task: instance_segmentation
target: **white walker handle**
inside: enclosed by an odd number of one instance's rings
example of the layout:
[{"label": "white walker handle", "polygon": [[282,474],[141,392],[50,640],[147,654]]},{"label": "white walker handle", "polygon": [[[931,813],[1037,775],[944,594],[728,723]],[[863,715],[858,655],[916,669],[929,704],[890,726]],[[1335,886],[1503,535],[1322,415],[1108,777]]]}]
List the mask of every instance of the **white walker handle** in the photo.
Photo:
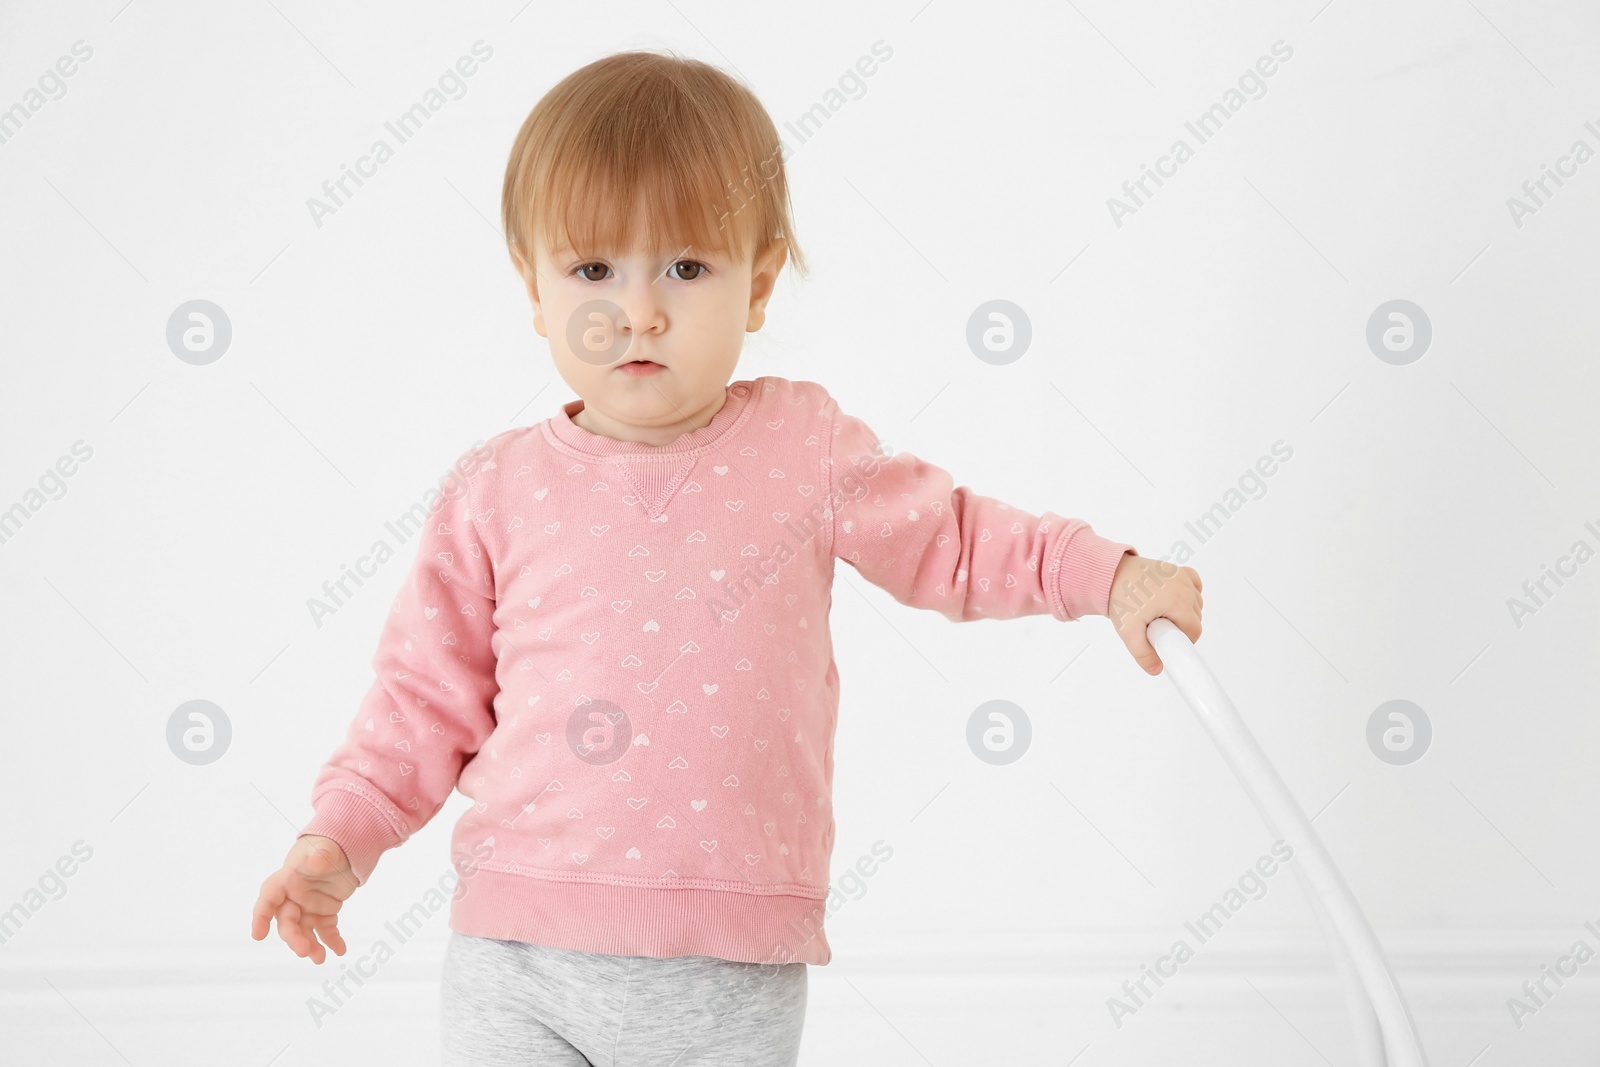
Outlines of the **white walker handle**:
[{"label": "white walker handle", "polygon": [[[1337,965],[1349,980],[1352,971],[1359,984],[1347,981],[1357,1041],[1366,1062],[1377,1067],[1428,1067],[1409,1009],[1370,924],[1316,832],[1187,636],[1169,619],[1157,618],[1148,625],[1147,635],[1171,680],[1209,733],[1275,839],[1283,839],[1293,848],[1292,866],[1328,939]],[[1381,1051],[1387,1048],[1387,1064]]]}]

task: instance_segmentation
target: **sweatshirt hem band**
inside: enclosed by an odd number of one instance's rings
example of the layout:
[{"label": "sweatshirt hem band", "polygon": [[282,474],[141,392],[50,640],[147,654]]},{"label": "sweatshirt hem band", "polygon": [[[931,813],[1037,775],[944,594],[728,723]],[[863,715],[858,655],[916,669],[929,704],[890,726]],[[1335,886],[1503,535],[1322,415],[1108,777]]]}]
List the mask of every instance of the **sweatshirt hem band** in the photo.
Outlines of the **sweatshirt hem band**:
[{"label": "sweatshirt hem band", "polygon": [[450,928],[460,934],[531,943],[583,952],[659,957],[702,955],[745,962],[826,964],[832,957],[823,927],[829,900],[785,895],[760,895],[701,889],[667,889],[561,882],[468,867],[452,899]]}]

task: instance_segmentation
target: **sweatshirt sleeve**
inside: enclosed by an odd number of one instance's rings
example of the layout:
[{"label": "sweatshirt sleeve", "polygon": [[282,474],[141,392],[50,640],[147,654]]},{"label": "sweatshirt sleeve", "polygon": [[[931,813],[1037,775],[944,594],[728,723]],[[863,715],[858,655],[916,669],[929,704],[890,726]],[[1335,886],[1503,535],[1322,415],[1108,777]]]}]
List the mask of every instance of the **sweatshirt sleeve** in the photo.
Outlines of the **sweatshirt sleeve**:
[{"label": "sweatshirt sleeve", "polygon": [[421,523],[415,560],[386,620],[372,664],[375,676],[343,741],[320,770],[312,788],[313,817],[300,832],[330,837],[344,849],[358,882],[365,885],[383,851],[400,844],[429,821],[446,802],[465,762],[472,757],[495,727],[494,577],[475,514],[475,481],[470,474],[433,502]]},{"label": "sweatshirt sleeve", "polygon": [[862,421],[842,412],[831,395],[822,404],[827,477],[831,480],[833,555],[854,566],[862,576],[909,606],[932,609],[957,622],[987,618],[1006,619],[1047,612],[1061,622],[1087,615],[1108,615],[1112,579],[1124,553],[1138,554],[1133,546],[1100,537],[1085,521],[1048,512],[1038,517],[954,483],[950,473],[908,452],[885,456],[876,434]]}]

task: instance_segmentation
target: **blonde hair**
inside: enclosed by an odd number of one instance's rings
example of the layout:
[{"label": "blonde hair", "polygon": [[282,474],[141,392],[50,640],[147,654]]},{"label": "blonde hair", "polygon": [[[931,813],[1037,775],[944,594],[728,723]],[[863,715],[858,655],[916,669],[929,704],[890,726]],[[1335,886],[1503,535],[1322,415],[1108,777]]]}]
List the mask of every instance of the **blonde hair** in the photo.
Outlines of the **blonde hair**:
[{"label": "blonde hair", "polygon": [[[758,261],[781,236],[798,274],[806,274],[803,257],[794,239],[782,144],[767,112],[750,90],[710,64],[666,53],[627,51],[605,56],[567,75],[538,101],[522,124],[512,147],[503,184],[501,215],[509,250],[533,269],[535,236],[557,245],[564,241],[583,254],[605,254],[641,247],[654,251],[690,248]],[[645,233],[635,234],[633,213],[642,205]]]}]

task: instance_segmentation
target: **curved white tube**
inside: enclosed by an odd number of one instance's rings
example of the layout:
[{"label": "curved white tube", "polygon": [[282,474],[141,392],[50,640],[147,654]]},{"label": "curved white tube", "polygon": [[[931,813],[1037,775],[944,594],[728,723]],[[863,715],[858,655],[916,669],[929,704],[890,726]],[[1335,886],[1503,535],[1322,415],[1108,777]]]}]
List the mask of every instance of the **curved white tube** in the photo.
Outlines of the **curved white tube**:
[{"label": "curved white tube", "polygon": [[1358,1062],[1364,1067],[1389,1067],[1382,1030],[1346,946],[1339,936],[1326,909],[1320,903],[1304,868],[1291,862],[1289,866],[1306,896],[1326,943],[1329,947],[1346,994],[1346,1003],[1355,1037]]},{"label": "curved white tube", "polygon": [[[1331,946],[1337,960],[1346,952],[1379,1024],[1391,1067],[1429,1067],[1407,1005],[1372,928],[1316,832],[1187,636],[1170,619],[1156,618],[1146,632],[1169,677],[1213,739],[1272,834],[1290,844],[1295,852],[1289,865],[1295,868],[1315,912],[1323,916],[1337,937]],[[1357,1032],[1358,1045],[1369,1051],[1377,1044],[1370,1033]],[[1367,1013],[1352,1007],[1353,1018],[1362,1019]]]}]

